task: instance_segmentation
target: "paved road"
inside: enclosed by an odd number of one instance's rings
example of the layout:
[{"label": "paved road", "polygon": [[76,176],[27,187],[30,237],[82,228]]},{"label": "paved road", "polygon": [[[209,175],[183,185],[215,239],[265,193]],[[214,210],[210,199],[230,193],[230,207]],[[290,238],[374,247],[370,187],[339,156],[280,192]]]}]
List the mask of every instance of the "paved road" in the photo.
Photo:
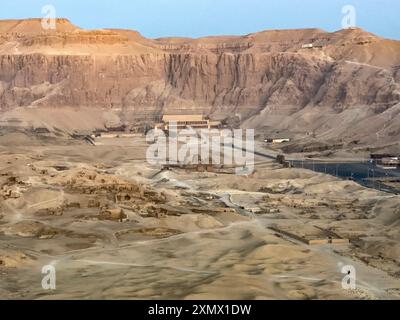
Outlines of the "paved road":
[{"label": "paved road", "polygon": [[[400,178],[400,169],[387,169],[381,168],[369,162],[323,162],[309,159],[299,160],[295,160],[285,155],[285,158],[291,163],[293,167],[311,170],[328,174],[345,179],[351,179],[364,186],[391,193],[400,194],[400,189],[383,185],[377,178]],[[263,158],[275,160],[278,153],[273,151],[265,150],[260,151],[256,146],[254,154]],[[244,150],[244,148],[233,146],[233,148]]]}]

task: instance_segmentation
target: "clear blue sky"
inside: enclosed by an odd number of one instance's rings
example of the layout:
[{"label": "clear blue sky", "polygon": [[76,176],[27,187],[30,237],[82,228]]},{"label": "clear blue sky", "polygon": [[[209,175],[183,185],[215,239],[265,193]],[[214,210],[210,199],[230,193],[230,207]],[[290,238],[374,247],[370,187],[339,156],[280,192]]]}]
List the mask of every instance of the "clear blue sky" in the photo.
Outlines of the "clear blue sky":
[{"label": "clear blue sky", "polygon": [[283,29],[317,27],[330,31],[335,31],[341,28],[342,14],[342,7],[349,4],[354,5],[357,11],[357,26],[382,36],[389,38],[400,39],[400,0],[394,0],[114,0],[110,1],[99,0],[0,0],[0,19],[7,19],[37,17],[42,17],[41,10],[43,5],[50,4],[54,5],[57,11],[57,16],[69,18],[74,24],[87,29],[110,28],[122,28],[138,30],[147,37],[180,36],[198,37],[208,35],[219,35],[244,34],[269,29]]}]

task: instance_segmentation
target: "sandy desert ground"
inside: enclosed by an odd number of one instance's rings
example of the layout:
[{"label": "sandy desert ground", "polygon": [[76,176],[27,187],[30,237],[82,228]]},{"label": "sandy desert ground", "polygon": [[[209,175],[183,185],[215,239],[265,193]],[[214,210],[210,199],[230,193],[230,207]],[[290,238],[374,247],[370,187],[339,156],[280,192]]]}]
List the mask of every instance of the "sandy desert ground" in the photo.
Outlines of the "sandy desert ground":
[{"label": "sandy desert ground", "polygon": [[[256,158],[256,171],[248,176],[189,171],[181,169],[161,170],[160,166],[151,166],[145,160],[146,143],[144,138],[97,139],[97,146],[59,138],[41,138],[15,133],[0,136],[0,299],[311,299],[400,299],[400,196],[365,188],[356,183],[302,169],[283,168],[275,162]],[[57,290],[43,290],[41,267],[50,264],[56,267]],[[357,286],[356,290],[343,290],[341,269],[346,264],[356,268]],[[349,244],[310,245],[301,240],[327,238],[329,234],[349,240]]]}]

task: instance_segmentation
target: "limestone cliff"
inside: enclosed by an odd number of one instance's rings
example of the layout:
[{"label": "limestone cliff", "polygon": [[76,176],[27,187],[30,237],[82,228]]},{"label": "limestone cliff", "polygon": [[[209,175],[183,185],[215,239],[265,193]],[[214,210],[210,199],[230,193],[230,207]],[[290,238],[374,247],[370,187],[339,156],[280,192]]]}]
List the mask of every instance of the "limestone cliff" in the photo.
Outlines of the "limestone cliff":
[{"label": "limestone cliff", "polygon": [[[147,39],[136,32],[127,30],[85,31],[73,25],[66,19],[57,20],[57,30],[43,31],[37,18],[32,20],[0,21],[0,109],[4,111],[19,107],[87,107],[113,110],[120,113],[123,119],[133,121],[152,118],[166,112],[202,112],[221,118],[236,114],[240,115],[245,124],[259,128],[293,128],[300,132],[321,130],[329,119],[328,114],[336,118],[347,115],[352,110],[362,110],[362,121],[391,112],[400,101],[400,42],[383,39],[359,29],[346,30],[330,33],[317,29],[273,31],[267,31],[239,37],[216,37],[196,39],[177,38]],[[325,118],[314,128],[316,118]],[[398,132],[391,132],[391,137],[397,137]]]}]

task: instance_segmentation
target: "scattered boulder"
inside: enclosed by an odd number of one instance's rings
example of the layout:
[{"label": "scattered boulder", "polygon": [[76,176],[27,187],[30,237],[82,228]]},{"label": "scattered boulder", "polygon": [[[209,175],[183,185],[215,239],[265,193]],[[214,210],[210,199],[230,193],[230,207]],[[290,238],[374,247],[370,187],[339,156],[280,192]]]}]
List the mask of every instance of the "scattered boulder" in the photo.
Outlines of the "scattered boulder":
[{"label": "scattered boulder", "polygon": [[129,230],[120,231],[115,234],[116,237],[121,240],[128,239],[133,235],[134,236],[138,236],[138,235],[150,237],[161,238],[165,238],[182,233],[179,230],[161,227],[155,227],[153,228],[129,229]]},{"label": "scattered boulder", "polygon": [[101,206],[100,201],[93,199],[89,199],[88,204],[88,208],[99,208]]},{"label": "scattered boulder", "polygon": [[99,219],[102,220],[120,221],[121,222],[125,221],[127,219],[127,215],[124,213],[123,209],[119,208],[114,208],[116,209],[110,209],[102,210],[99,215]]},{"label": "scattered boulder", "polygon": [[69,202],[71,203],[67,203],[65,204],[66,208],[81,208],[81,206],[79,202]]},{"label": "scattered boulder", "polygon": [[0,268],[16,268],[22,265],[24,265],[30,262],[31,260],[28,256],[21,252],[17,251],[6,251],[0,250]]},{"label": "scattered boulder", "polygon": [[61,205],[60,207],[52,208],[48,208],[42,209],[36,212],[35,215],[38,216],[62,216],[64,213],[64,209]]},{"label": "scattered boulder", "polygon": [[0,190],[0,195],[5,199],[15,199],[20,198],[21,195],[17,187],[13,186],[9,187],[11,186],[4,185]]},{"label": "scattered boulder", "polygon": [[47,239],[52,238],[58,234],[59,230],[55,228],[50,227],[41,222],[28,220],[24,220],[11,225],[2,229],[5,235],[13,236],[17,236],[26,238],[30,238]]}]

